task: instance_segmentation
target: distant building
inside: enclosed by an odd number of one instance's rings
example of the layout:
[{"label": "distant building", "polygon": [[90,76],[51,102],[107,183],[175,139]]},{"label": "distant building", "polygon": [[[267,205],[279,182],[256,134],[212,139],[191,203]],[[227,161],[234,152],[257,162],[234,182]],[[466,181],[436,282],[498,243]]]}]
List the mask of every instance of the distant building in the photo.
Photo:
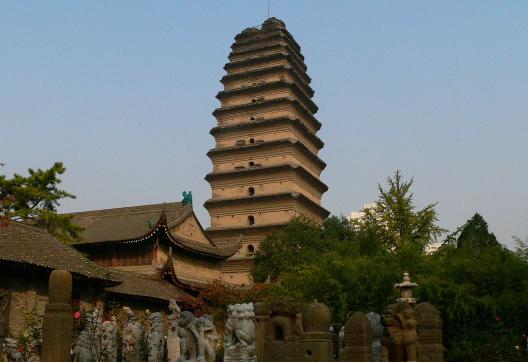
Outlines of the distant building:
[{"label": "distant building", "polygon": [[376,205],[376,203],[366,203],[368,204],[364,204],[361,210],[357,211],[352,211],[347,218],[351,221],[361,220],[364,216],[365,215],[364,210],[367,209],[373,209]]}]

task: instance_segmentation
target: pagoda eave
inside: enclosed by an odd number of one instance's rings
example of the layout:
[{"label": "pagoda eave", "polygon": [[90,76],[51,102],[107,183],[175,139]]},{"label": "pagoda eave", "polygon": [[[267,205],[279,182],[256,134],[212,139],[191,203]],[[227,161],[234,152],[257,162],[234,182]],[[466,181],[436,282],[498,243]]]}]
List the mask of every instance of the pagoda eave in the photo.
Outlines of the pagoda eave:
[{"label": "pagoda eave", "polygon": [[324,148],[324,142],[315,134],[309,130],[303,122],[298,119],[291,118],[287,117],[276,117],[278,118],[261,119],[257,118],[256,120],[249,122],[240,123],[231,125],[213,127],[210,131],[210,134],[214,136],[227,133],[238,130],[246,130],[258,128],[263,126],[272,125],[276,125],[286,123],[290,123],[292,124],[314,143],[318,150]]},{"label": "pagoda eave", "polygon": [[284,81],[277,81],[271,82],[259,83],[251,86],[227,90],[220,91],[216,96],[217,99],[221,101],[226,99],[231,96],[248,94],[257,91],[262,91],[266,90],[288,88],[294,92],[297,96],[301,98],[306,105],[313,114],[317,113],[318,109],[317,105],[309,98],[305,94],[296,83],[292,83]]},{"label": "pagoda eave", "polygon": [[301,193],[293,192],[286,192],[284,193],[268,194],[227,198],[215,198],[207,200],[204,204],[204,206],[207,210],[211,210],[216,205],[220,205],[224,206],[251,202],[273,200],[297,200],[316,212],[321,217],[324,219],[330,214],[330,212]]},{"label": "pagoda eave", "polygon": [[264,106],[271,105],[280,105],[289,104],[293,105],[302,113],[303,113],[312,124],[317,131],[321,128],[322,124],[297,100],[285,97],[278,98],[246,104],[233,106],[228,107],[218,108],[212,113],[213,116],[218,117],[224,114],[228,114],[233,112],[242,111],[247,111],[256,109],[260,109]]},{"label": "pagoda eave", "polygon": [[301,76],[298,71],[291,67],[287,67],[283,65],[279,65],[275,66],[258,69],[250,70],[243,72],[228,74],[222,77],[220,82],[225,85],[227,81],[231,81],[254,77],[258,77],[266,74],[275,73],[278,71],[286,71],[291,73],[299,82],[298,82],[306,91],[308,95],[312,97],[315,93],[313,89],[308,84],[303,81]]}]

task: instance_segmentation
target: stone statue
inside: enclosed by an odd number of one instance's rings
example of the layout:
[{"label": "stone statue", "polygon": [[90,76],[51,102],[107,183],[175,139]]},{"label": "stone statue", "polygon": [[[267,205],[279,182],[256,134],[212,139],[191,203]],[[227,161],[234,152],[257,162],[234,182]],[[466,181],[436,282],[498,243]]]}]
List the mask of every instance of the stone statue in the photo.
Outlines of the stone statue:
[{"label": "stone statue", "polygon": [[414,311],[407,301],[387,306],[383,312],[382,321],[383,328],[382,349],[382,362],[418,362],[419,347],[417,329],[417,322]]},{"label": "stone statue", "polygon": [[376,313],[371,311],[366,315],[369,320],[371,324],[373,333],[372,352],[373,358],[373,362],[381,362],[382,348],[381,341],[383,334],[383,327],[381,323],[381,319],[380,315]]},{"label": "stone statue", "polygon": [[142,328],[140,324],[137,320],[132,310],[128,307],[124,307],[123,311],[125,315],[125,319],[123,331],[123,347],[122,352],[123,358],[123,362],[140,362],[140,356],[141,358],[140,350],[143,332]]},{"label": "stone statue", "polygon": [[181,313],[181,309],[173,298],[169,302],[168,328],[167,337],[167,356],[168,362],[176,362],[180,354],[180,339],[178,335],[178,323]]},{"label": "stone statue", "polygon": [[176,362],[214,362],[216,358],[215,348],[218,338],[217,332],[213,322],[213,318],[207,315],[198,319],[189,311],[182,312],[178,323],[179,327],[178,334],[180,338],[180,356]]},{"label": "stone statue", "polygon": [[19,351],[18,346],[18,342],[16,339],[10,338],[5,338],[4,341],[4,348],[8,362],[24,362],[23,354]]},{"label": "stone statue", "polygon": [[30,344],[30,356],[27,362],[40,362],[41,360],[40,355],[41,357],[41,342],[37,340],[33,340]]},{"label": "stone statue", "polygon": [[345,360],[345,350],[344,331],[344,325],[343,325],[340,330],[338,336],[338,345],[339,343],[338,350],[338,362],[344,362]]},{"label": "stone statue", "polygon": [[118,349],[117,343],[118,329],[116,319],[114,316],[111,316],[110,320],[102,323],[101,332],[101,360],[107,362],[116,362]]},{"label": "stone statue", "polygon": [[73,349],[74,362],[90,362],[98,360],[100,353],[100,346],[101,320],[98,309],[95,308],[90,314],[89,312],[85,322],[84,329],[80,332]]},{"label": "stone statue", "polygon": [[255,316],[253,302],[246,304],[237,304],[228,306],[228,320],[226,323],[224,357],[224,362],[256,362],[255,331],[255,325],[254,320]]},{"label": "stone statue", "polygon": [[150,326],[147,338],[148,354],[148,362],[162,362],[164,357],[165,345],[164,326],[162,314],[158,312],[149,314],[149,324]]},{"label": "stone statue", "polygon": [[192,197],[192,193],[191,191],[185,192],[187,191],[183,191],[182,194],[183,198],[182,203],[185,205],[192,205],[193,202]]}]

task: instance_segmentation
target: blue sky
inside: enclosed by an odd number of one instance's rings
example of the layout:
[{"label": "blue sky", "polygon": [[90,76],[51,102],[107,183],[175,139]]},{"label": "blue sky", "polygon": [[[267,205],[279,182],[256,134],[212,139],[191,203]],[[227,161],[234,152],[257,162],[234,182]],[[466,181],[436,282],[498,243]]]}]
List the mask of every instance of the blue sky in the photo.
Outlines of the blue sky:
[{"label": "blue sky", "polygon": [[[271,0],[271,15],[281,18],[302,47],[319,107],[318,119],[324,124],[319,136],[327,143],[320,156],[329,164],[321,177],[330,187],[322,202],[333,214],[346,214],[377,198],[376,185],[398,169],[415,180],[415,200],[420,206],[437,201],[441,226],[453,230],[479,211],[502,242],[511,244],[511,235],[528,236],[528,1],[315,1]],[[245,27],[259,25],[266,17],[267,1],[226,0],[222,1],[100,1],[70,2],[0,1],[0,160],[7,164],[3,171],[10,174],[32,167],[46,168],[59,159],[67,165],[63,186],[78,197],[63,204],[62,212],[181,200],[181,190],[193,190],[195,209],[206,227],[210,223],[202,204],[210,195],[209,185],[202,179],[212,166],[205,154],[214,142],[208,131],[216,123],[211,113],[219,104],[214,97],[221,88],[220,82],[233,37]]]}]

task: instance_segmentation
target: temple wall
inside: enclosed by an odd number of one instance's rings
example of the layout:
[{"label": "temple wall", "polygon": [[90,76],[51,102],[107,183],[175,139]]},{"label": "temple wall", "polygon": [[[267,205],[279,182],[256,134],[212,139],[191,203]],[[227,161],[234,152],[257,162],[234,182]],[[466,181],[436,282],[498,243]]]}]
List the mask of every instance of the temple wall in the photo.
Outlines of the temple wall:
[{"label": "temple wall", "polygon": [[253,263],[252,261],[248,260],[244,261],[226,261],[222,263],[221,274],[221,280],[228,284],[243,286],[247,286],[251,285],[253,281],[251,276],[250,269]]},{"label": "temple wall", "polygon": [[207,237],[200,226],[198,221],[194,215],[190,215],[190,216],[178,225],[170,229],[170,232],[174,235],[178,235],[183,237],[189,239],[200,242],[205,244],[209,244],[209,241]]},{"label": "temple wall", "polygon": [[197,257],[192,257],[176,253],[173,253],[174,266],[176,271],[177,276],[189,280],[204,283],[210,283],[216,280],[220,279],[220,263],[215,260],[198,259]]},{"label": "temple wall", "polygon": [[292,138],[302,142],[312,152],[317,155],[319,150],[311,138],[306,137],[305,134],[292,124],[284,124],[280,125],[276,124],[271,125],[267,125],[263,123],[253,129],[249,130],[231,131],[232,132],[222,134],[215,137],[217,148],[233,147],[237,146],[237,142],[244,141],[246,145],[251,143],[252,138],[254,142],[265,141],[263,142]]}]

